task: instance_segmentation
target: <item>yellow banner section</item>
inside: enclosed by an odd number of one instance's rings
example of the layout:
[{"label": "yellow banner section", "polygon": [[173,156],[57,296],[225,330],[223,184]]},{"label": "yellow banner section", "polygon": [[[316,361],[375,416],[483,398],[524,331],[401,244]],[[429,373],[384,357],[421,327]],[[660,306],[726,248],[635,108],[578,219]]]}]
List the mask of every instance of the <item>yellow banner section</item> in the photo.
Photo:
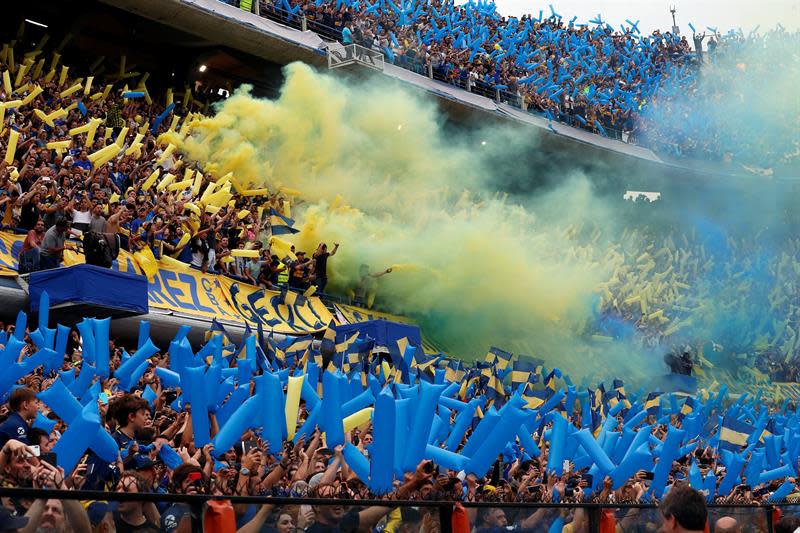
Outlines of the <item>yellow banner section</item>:
[{"label": "yellow banner section", "polygon": [[[214,319],[238,323],[249,322],[254,329],[260,321],[265,332],[299,335],[323,331],[334,318],[321,301],[317,297],[300,298],[291,306],[284,303],[279,292],[269,291],[219,275],[203,273],[173,260],[158,262],[158,270],[149,283],[148,296],[150,307],[167,310],[209,320]],[[17,259],[25,236],[0,232],[0,276],[17,276]],[[111,269],[124,272],[142,273],[134,256],[127,251],[121,250]],[[64,255],[64,262],[66,266],[84,263],[84,256],[77,252],[67,250]]]}]

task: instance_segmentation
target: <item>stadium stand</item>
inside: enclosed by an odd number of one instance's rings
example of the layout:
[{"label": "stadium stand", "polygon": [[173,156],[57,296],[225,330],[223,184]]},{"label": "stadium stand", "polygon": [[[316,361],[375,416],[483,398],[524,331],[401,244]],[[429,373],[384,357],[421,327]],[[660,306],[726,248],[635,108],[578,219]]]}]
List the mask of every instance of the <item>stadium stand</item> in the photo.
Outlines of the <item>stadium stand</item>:
[{"label": "stadium stand", "polygon": [[[4,488],[65,489],[131,493],[308,498],[488,502],[495,507],[466,507],[466,530],[495,531],[508,527],[574,532],[591,527],[581,502],[613,505],[604,517],[607,527],[656,526],[662,521],[699,531],[707,521],[705,503],[765,505],[798,498],[797,469],[800,464],[800,417],[795,396],[729,395],[725,385],[689,393],[626,390],[624,381],[576,384],[559,369],[494,348],[476,365],[466,365],[391,335],[383,346],[350,327],[344,337],[332,323],[321,331],[323,338],[293,337],[280,340],[254,332],[237,344],[215,323],[203,347],[192,347],[182,327],[165,351],[154,345],[144,321],[137,342],[121,346],[109,338],[109,320],[85,319],[75,327],[50,328],[48,295],[40,296],[37,327],[22,313],[1,334],[3,421],[0,425],[0,477]],[[168,92],[163,100],[147,87],[147,75],[128,76],[122,59],[118,79],[101,87],[89,73],[73,73],[56,55],[5,46],[1,52],[3,129],[0,192],[4,230],[24,235],[17,265],[26,273],[59,267],[72,246],[67,236],[110,235],[106,246],[131,252],[140,271],[148,275],[161,264],[218,272],[268,289],[286,285],[281,298],[305,298],[312,285],[325,290],[324,264],[339,248],[318,248],[310,257],[289,248],[279,235],[295,231],[290,216],[292,193],[252,188],[182,155],[166,140],[179,129],[184,136],[207,106],[193,100],[190,89],[179,99]],[[764,330],[748,328],[745,344],[767,343],[776,352],[765,369],[775,379],[797,379],[789,354],[795,353],[799,335],[787,323],[796,311],[796,239],[781,255],[755,254],[748,240],[717,242],[667,234],[655,245],[636,232],[626,235],[626,253],[609,244],[606,255],[614,275],[600,287],[598,337],[619,338],[630,333],[614,328],[618,317],[636,325],[638,342],[672,337],[704,310],[681,296],[689,284],[723,298],[783,309],[787,324],[766,324]],[[66,499],[4,498],[0,530],[86,530],[112,520],[120,531],[179,530],[199,521],[188,506],[128,500],[112,506],[96,500],[85,508]],[[317,504],[274,511],[268,504],[240,503],[231,510],[239,531],[258,531],[267,520],[283,533],[299,528],[312,531],[415,528],[436,531],[431,512],[376,505],[357,511]],[[736,284],[744,272],[770,272],[780,280],[764,299],[759,281]],[[654,65],[683,46],[667,38],[650,58]],[[511,503],[572,503],[577,509],[508,507]],[[751,511],[737,517],[762,531],[765,515]],[[739,372],[757,377],[757,361],[743,361]],[[699,350],[692,367],[713,371]],[[652,507],[624,507],[624,503],[649,504],[660,501],[662,516]],[[632,100],[650,95],[644,84],[631,93]],[[555,22],[536,26],[554,33],[564,29]],[[422,31],[438,44],[434,22]],[[603,41],[589,29],[571,35]],[[602,232],[595,228],[585,237],[596,241]],[[751,261],[752,256],[767,257],[766,265]],[[552,107],[551,93],[539,104]],[[491,87],[508,78],[489,79]]]},{"label": "stadium stand", "polygon": [[[658,30],[647,36],[638,31],[638,22],[627,20],[617,30],[599,16],[586,22],[568,21],[550,7],[550,13],[512,17],[501,16],[493,2],[470,2],[457,6],[452,2],[302,2],[295,0],[249,2],[239,7],[299,29],[308,29],[326,39],[382,52],[390,63],[464,89],[603,136],[646,146],[665,156],[737,163],[754,174],[772,174],[774,165],[796,165],[800,141],[795,133],[779,126],[781,113],[795,118],[800,110],[793,106],[776,110],[767,121],[760,117],[737,118],[736,103],[763,92],[779,72],[789,72],[787,79],[796,79],[799,64],[791,59],[800,35],[779,26],[769,33],[716,32],[698,34],[690,23],[695,50],[691,49],[686,37]],[[699,104],[705,98],[730,101],[730,113],[716,112]],[[753,57],[755,51],[769,48],[785,60],[779,64]]]}]

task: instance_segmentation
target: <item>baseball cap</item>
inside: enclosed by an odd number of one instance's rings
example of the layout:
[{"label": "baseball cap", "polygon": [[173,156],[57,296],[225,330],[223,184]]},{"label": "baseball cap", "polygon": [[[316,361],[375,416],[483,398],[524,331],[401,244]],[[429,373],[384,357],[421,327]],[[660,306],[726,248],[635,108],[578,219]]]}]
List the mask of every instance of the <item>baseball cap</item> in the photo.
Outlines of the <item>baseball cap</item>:
[{"label": "baseball cap", "polygon": [[117,505],[117,502],[95,501],[90,503],[86,510],[89,519],[93,527],[98,525],[103,519],[107,513],[114,511]]},{"label": "baseball cap", "polygon": [[128,462],[126,462],[126,467],[136,471],[147,470],[153,468],[155,464],[153,460],[148,457],[148,456],[136,453],[132,456]]}]

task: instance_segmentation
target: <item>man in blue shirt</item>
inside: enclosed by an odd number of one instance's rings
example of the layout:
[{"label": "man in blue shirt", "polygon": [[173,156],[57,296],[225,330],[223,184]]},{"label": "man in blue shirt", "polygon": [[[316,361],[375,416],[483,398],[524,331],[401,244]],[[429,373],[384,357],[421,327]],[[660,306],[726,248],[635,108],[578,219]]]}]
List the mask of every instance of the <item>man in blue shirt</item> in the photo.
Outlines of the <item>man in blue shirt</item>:
[{"label": "man in blue shirt", "polygon": [[0,426],[0,448],[9,440],[13,439],[21,442],[27,445],[30,444],[28,437],[30,430],[30,424],[35,418],[39,408],[39,404],[34,391],[26,387],[21,387],[16,389],[11,393],[9,401],[9,406],[12,412],[5,421]]},{"label": "man in blue shirt", "polygon": [[349,24],[346,24],[342,30],[342,43],[345,45],[353,44],[352,31]]},{"label": "man in blue shirt", "polygon": [[82,150],[77,160],[74,161],[73,164],[74,167],[78,167],[86,171],[90,171],[92,169],[92,165],[91,161],[89,161],[87,152],[84,150]]}]

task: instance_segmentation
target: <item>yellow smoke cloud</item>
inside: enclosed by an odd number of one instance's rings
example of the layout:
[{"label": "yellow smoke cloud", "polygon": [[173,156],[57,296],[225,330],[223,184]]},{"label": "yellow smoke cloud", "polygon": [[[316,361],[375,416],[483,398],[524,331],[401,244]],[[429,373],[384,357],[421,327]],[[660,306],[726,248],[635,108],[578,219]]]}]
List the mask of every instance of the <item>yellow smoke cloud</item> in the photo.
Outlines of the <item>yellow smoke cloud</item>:
[{"label": "yellow smoke cloud", "polygon": [[356,283],[360,265],[365,264],[374,273],[395,265],[394,272],[380,279],[379,301],[384,308],[416,318],[429,335],[460,356],[481,356],[491,344],[542,357],[575,369],[590,371],[580,355],[587,350],[577,336],[592,313],[594,290],[610,273],[595,260],[596,250],[579,243],[563,227],[598,215],[589,183],[580,177],[565,177],[568,186],[524,207],[510,203],[486,186],[494,178],[479,143],[466,143],[443,132],[441,117],[433,105],[387,82],[347,83],[298,63],[286,67],[286,81],[279,99],[254,99],[244,87],[218,107],[216,116],[199,121],[179,146],[192,158],[212,163],[221,175],[231,171],[244,186],[299,189],[303,202],[292,211],[303,230],[293,239],[300,249],[311,251],[321,242],[341,242],[340,252],[329,262],[331,285],[344,293]]}]

